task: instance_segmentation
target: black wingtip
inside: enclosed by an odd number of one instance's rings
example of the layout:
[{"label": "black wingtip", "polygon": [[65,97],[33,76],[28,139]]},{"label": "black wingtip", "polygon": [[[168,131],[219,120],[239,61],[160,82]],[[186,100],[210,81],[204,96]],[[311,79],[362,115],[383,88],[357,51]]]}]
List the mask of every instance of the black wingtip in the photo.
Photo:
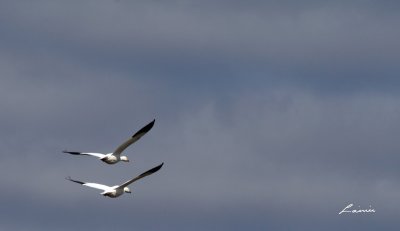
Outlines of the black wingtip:
[{"label": "black wingtip", "polygon": [[154,125],[155,121],[155,119],[152,120],[154,121],[152,121],[148,124],[142,128],[131,137],[134,137],[140,134],[145,133],[146,133],[151,130]]},{"label": "black wingtip", "polygon": [[149,171],[153,173],[156,172],[161,169],[164,163],[164,162],[159,165],[150,170]]},{"label": "black wingtip", "polygon": [[82,153],[80,152],[75,152],[64,150],[63,153],[66,153],[74,155],[79,155]]},{"label": "black wingtip", "polygon": [[161,164],[141,174],[139,177],[143,177],[154,173],[161,169],[161,167],[162,167],[164,163]]},{"label": "black wingtip", "polygon": [[86,183],[81,181],[75,180],[74,180],[69,176],[64,179],[80,184],[82,184],[82,185]]}]

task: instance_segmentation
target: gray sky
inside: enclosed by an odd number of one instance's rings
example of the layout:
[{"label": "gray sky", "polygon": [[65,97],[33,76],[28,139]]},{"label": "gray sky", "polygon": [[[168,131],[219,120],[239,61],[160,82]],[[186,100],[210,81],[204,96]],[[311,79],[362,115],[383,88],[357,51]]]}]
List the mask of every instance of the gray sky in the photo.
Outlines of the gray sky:
[{"label": "gray sky", "polygon": [[[1,1],[0,6],[0,146],[2,151],[0,165],[0,230],[108,230],[113,229],[162,230],[398,230],[400,206],[400,145],[399,42],[400,4],[395,1],[336,1],[329,3],[318,1],[127,1],[53,1]],[[109,166],[91,158],[66,155],[60,152],[65,149],[97,152],[110,152],[154,117],[156,121],[154,128],[137,143],[127,149],[126,153],[132,162]],[[132,185],[133,193],[116,199],[103,198],[98,191],[81,187],[63,179],[68,176],[84,181],[115,185],[125,181],[162,162],[166,163],[159,172]],[[351,202],[358,208],[373,207],[377,212],[373,214],[337,214]]]}]

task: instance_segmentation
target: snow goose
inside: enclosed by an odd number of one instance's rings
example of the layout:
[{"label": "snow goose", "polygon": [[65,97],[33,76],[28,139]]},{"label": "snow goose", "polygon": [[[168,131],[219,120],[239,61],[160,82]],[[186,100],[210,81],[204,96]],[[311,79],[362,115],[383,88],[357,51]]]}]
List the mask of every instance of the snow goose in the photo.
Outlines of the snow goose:
[{"label": "snow goose", "polygon": [[102,184],[94,183],[84,182],[77,180],[71,179],[70,177],[66,178],[66,179],[76,183],[78,183],[85,186],[102,190],[104,191],[101,193],[100,194],[104,196],[107,196],[111,198],[115,198],[118,197],[124,193],[131,193],[131,191],[127,186],[136,181],[144,177],[152,174],[158,171],[162,167],[164,163],[161,164],[151,169],[124,183],[120,185],[112,186],[107,186]]},{"label": "snow goose", "polygon": [[105,154],[101,153],[82,152],[70,151],[66,150],[62,152],[74,155],[84,155],[93,156],[98,158],[104,162],[108,164],[114,164],[120,161],[129,162],[129,159],[125,156],[121,156],[121,153],[129,146],[134,143],[138,140],[149,131],[151,130],[154,125],[155,121],[154,119],[153,121],[148,124],[135,133],[135,134],[122,144],[112,153]]}]

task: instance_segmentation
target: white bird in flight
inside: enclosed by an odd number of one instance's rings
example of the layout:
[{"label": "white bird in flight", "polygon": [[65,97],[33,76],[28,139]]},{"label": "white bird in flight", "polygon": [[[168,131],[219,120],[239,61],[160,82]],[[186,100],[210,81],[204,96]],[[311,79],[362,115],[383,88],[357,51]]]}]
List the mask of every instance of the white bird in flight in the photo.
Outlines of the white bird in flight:
[{"label": "white bird in flight", "polygon": [[85,186],[102,190],[104,191],[101,193],[100,194],[104,196],[107,196],[111,198],[116,198],[125,193],[131,193],[131,191],[127,186],[136,181],[144,177],[152,174],[158,171],[162,167],[164,163],[163,163],[158,166],[153,168],[126,182],[120,185],[112,186],[107,186],[102,184],[94,183],[83,182],[81,181],[71,179],[70,177],[66,178],[66,179],[76,183],[78,183]]},{"label": "white bird in flight", "polygon": [[138,140],[149,131],[150,131],[153,126],[155,122],[155,120],[154,120],[148,124],[135,133],[132,137],[119,146],[113,153],[106,153],[108,154],[98,153],[82,152],[68,151],[66,150],[62,152],[64,153],[68,153],[74,155],[87,155],[97,157],[104,162],[108,164],[114,164],[120,161],[129,162],[129,159],[125,156],[121,156],[121,153],[129,146],[134,143]]}]

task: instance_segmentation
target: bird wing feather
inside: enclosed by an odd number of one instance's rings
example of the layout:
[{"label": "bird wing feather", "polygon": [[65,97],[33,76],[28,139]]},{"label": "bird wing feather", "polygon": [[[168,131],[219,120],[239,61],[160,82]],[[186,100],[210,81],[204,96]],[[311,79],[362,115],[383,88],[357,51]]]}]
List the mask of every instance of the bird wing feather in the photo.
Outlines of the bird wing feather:
[{"label": "bird wing feather", "polygon": [[142,178],[152,174],[158,171],[162,167],[164,163],[161,164],[147,171],[132,179],[128,181],[127,181],[119,186],[117,187],[119,188],[123,188],[136,181]]},{"label": "bird wing feather", "polygon": [[102,184],[94,183],[84,182],[77,180],[72,179],[71,177],[67,177],[66,179],[71,181],[82,185],[85,186],[98,189],[106,191],[109,191],[113,189],[113,188]]},{"label": "bird wing feather", "polygon": [[92,153],[82,152],[68,151],[64,150],[63,153],[66,153],[74,155],[87,155],[96,157],[100,158],[100,159],[105,157],[107,155],[100,153]]},{"label": "bird wing feather", "polygon": [[155,120],[154,120],[148,124],[135,133],[135,134],[122,144],[113,152],[113,155],[119,155],[129,146],[137,141],[144,135],[149,131],[150,131],[153,126],[154,126]]}]

